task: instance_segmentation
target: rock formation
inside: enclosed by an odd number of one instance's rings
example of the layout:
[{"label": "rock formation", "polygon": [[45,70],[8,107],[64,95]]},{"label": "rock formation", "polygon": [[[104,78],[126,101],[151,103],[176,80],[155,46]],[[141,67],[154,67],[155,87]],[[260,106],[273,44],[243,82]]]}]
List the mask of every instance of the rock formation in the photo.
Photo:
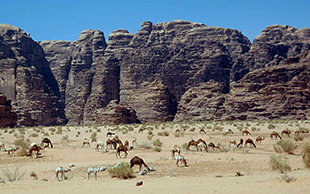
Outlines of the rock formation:
[{"label": "rock formation", "polygon": [[12,127],[16,126],[17,122],[17,117],[16,113],[12,112],[11,100],[7,100],[6,96],[0,93],[0,127]]}]

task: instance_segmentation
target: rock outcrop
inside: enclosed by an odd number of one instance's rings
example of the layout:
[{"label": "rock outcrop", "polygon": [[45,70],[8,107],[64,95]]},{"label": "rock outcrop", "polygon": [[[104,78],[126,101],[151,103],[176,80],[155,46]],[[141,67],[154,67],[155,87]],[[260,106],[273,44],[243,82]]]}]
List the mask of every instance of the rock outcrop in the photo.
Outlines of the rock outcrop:
[{"label": "rock outcrop", "polygon": [[13,127],[17,125],[17,116],[15,112],[12,112],[11,100],[7,100],[6,96],[0,93],[0,128],[3,127]]}]

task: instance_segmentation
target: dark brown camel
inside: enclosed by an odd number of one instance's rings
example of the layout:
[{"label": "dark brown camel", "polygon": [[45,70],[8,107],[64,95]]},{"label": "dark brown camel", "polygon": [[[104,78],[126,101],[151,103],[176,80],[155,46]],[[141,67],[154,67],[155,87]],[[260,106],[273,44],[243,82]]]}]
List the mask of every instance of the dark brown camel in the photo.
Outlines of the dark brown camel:
[{"label": "dark brown camel", "polygon": [[198,145],[197,147],[198,143],[198,142],[194,140],[190,140],[188,143],[188,145],[187,149],[189,150],[190,146],[195,146],[197,149],[198,152]]},{"label": "dark brown camel", "polygon": [[128,148],[129,148],[129,141],[127,139],[124,143],[124,146]]},{"label": "dark brown camel", "polygon": [[53,148],[53,145],[50,139],[48,138],[44,138],[41,143],[44,144],[44,143],[47,144],[47,148],[50,144],[51,148]]},{"label": "dark brown camel", "polygon": [[245,145],[244,143],[245,147],[247,144],[250,144],[250,149],[252,144],[256,149],[256,146],[253,141],[253,140],[249,138],[245,141]]},{"label": "dark brown camel", "polygon": [[107,132],[107,138],[108,136],[113,137],[111,136],[116,134],[112,132]]},{"label": "dark brown camel", "polygon": [[251,133],[247,130],[243,130],[242,133],[243,136],[244,134],[247,135],[251,135]]},{"label": "dark brown camel", "polygon": [[273,139],[274,135],[276,140],[279,136],[279,139],[283,139],[282,138],[278,133],[279,132],[274,131],[270,134],[270,138]]},{"label": "dark brown camel", "polygon": [[211,146],[214,151],[216,147],[219,151],[221,151],[220,147],[220,143],[219,142],[216,146],[213,142],[210,142],[208,145],[209,149]]},{"label": "dark brown camel", "polygon": [[200,133],[202,133],[206,134],[206,131],[204,129],[200,129]]},{"label": "dark brown camel", "polygon": [[35,154],[36,158],[39,154],[40,156],[40,150],[44,150],[47,146],[47,145],[43,148],[34,143],[32,143],[29,149],[29,156],[32,156],[32,154]]},{"label": "dark brown camel", "polygon": [[243,145],[243,141],[244,141],[241,137],[239,144],[238,143],[237,147],[238,149],[240,145],[242,148]]},{"label": "dark brown camel", "polygon": [[118,155],[120,159],[121,158],[120,153],[120,152],[124,152],[125,154],[125,158],[126,158],[128,154],[128,150],[129,151],[134,147],[132,147],[129,149],[125,146],[122,145],[118,147],[116,151],[116,159]]},{"label": "dark brown camel", "polygon": [[139,165],[139,171],[141,171],[141,168],[143,164],[148,170],[150,170],[148,166],[149,165],[146,165],[143,159],[137,156],[134,156],[130,161],[130,168],[131,168],[135,165]]},{"label": "dark brown camel", "polygon": [[285,133],[288,137],[290,137],[291,131],[290,130],[286,130],[286,129],[282,131],[281,133],[282,137]]}]

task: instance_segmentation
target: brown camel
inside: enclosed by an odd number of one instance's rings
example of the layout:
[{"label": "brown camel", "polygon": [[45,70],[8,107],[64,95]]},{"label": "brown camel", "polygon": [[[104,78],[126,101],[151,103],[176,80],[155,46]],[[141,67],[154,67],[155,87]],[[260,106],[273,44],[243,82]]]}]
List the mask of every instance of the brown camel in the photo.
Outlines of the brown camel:
[{"label": "brown camel", "polygon": [[237,147],[238,149],[240,145],[242,148],[243,145],[243,141],[244,141],[241,137],[239,144],[238,143]]},{"label": "brown camel", "polygon": [[180,133],[180,129],[178,129],[174,132],[176,133]]},{"label": "brown camel", "polygon": [[120,159],[121,158],[120,153],[120,152],[124,152],[125,154],[125,158],[126,158],[128,154],[128,150],[129,151],[133,148],[132,146],[129,150],[126,146],[121,145],[117,148],[116,153],[116,159],[118,155]]},{"label": "brown camel", "polygon": [[265,137],[258,136],[256,139],[257,144],[259,141],[261,143],[264,139],[265,141]]},{"label": "brown camel", "polygon": [[251,135],[251,133],[247,130],[243,130],[242,133],[243,136],[244,134],[247,135]]},{"label": "brown camel", "polygon": [[180,156],[181,152],[181,148],[179,146],[175,145],[174,145],[171,151],[172,153],[171,152],[172,158],[173,159],[175,159],[175,153],[178,153]]},{"label": "brown camel", "polygon": [[135,165],[139,165],[139,171],[141,171],[141,168],[143,164],[148,170],[150,170],[148,166],[148,164],[147,166],[143,159],[137,156],[134,156],[130,161],[130,168],[131,168]]},{"label": "brown camel", "polygon": [[187,163],[187,162],[183,155],[179,155],[176,159],[176,165],[179,166],[179,162],[181,162],[181,165],[183,162],[184,166],[188,166]]},{"label": "brown camel", "polygon": [[111,149],[112,149],[112,145],[115,150],[117,146],[117,142],[115,138],[111,139],[109,139],[106,141],[107,147],[108,148],[109,144]]},{"label": "brown camel", "polygon": [[282,131],[281,133],[282,137],[285,133],[288,137],[290,137],[291,131],[286,129]]},{"label": "brown camel", "polygon": [[142,134],[145,129],[144,128],[140,128],[138,132],[142,132]]},{"label": "brown camel", "polygon": [[197,147],[198,143],[198,142],[194,140],[190,140],[188,143],[188,145],[187,149],[189,150],[190,146],[195,146],[197,149],[198,152],[198,145]]},{"label": "brown camel", "polygon": [[231,144],[233,144],[237,146],[236,140],[232,139],[231,139],[229,143],[229,147],[231,147]]},{"label": "brown camel", "polygon": [[201,142],[205,144],[207,147],[207,143],[204,141],[206,140],[204,140],[200,138],[200,139],[197,140],[198,145],[200,142]]},{"label": "brown camel", "polygon": [[44,144],[44,143],[47,144],[47,148],[50,144],[52,149],[53,147],[53,145],[50,139],[48,138],[44,138],[41,143]]},{"label": "brown camel", "polygon": [[82,147],[87,146],[85,147],[90,147],[91,146],[90,142],[91,143],[86,137],[82,143]]},{"label": "brown camel", "polygon": [[216,146],[213,142],[210,142],[208,145],[208,147],[212,147],[212,148],[214,151],[216,147],[219,151],[221,151],[220,147],[220,143],[219,142]]},{"label": "brown camel", "polygon": [[283,139],[282,138],[278,133],[279,132],[274,131],[270,134],[270,138],[273,139],[274,135],[276,140],[279,136],[279,139]]},{"label": "brown camel", "polygon": [[200,129],[200,133],[202,133],[206,134],[206,131],[204,129]]},{"label": "brown camel", "polygon": [[18,150],[19,148],[20,147],[12,148],[14,147],[10,147],[6,150],[8,153],[8,155],[13,156],[14,156],[14,152]]},{"label": "brown camel", "polygon": [[129,141],[127,139],[124,143],[124,146],[128,148],[129,148]]},{"label": "brown camel", "polygon": [[245,142],[244,146],[247,146],[245,145],[250,144],[250,149],[252,145],[256,148],[256,146],[253,141],[252,139],[248,138]]},{"label": "brown camel", "polygon": [[38,154],[39,156],[40,154],[40,150],[44,150],[47,146],[47,145],[43,148],[39,146],[35,143],[33,143],[30,145],[29,152],[29,156],[32,156],[33,158],[33,153],[37,159]]}]

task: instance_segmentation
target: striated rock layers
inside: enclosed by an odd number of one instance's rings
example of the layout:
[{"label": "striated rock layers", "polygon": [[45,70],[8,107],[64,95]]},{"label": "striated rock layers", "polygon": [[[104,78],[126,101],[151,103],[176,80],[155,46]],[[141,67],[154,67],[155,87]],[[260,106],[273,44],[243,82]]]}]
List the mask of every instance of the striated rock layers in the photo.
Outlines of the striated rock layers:
[{"label": "striated rock layers", "polygon": [[309,119],[308,79],[310,40],[310,32],[309,28],[299,29],[284,25],[275,25],[267,27],[252,43],[238,30],[207,26],[203,24],[179,20],[154,24],[150,22],[143,22],[139,31],[133,35],[124,29],[114,31],[110,34],[108,43],[106,43],[103,32],[96,30],[84,30],[77,41],[44,41],[36,43],[21,29],[8,25],[0,25],[0,74],[1,80],[0,91],[12,100],[13,108],[19,118],[18,122],[24,125],[62,123],[67,119],[69,125],[108,123],[114,124],[139,122],[205,120],[236,119],[274,119],[278,118]]},{"label": "striated rock layers", "polygon": [[17,122],[17,116],[15,112],[12,112],[11,100],[7,100],[6,96],[0,93],[0,127],[12,127],[16,126]]}]

